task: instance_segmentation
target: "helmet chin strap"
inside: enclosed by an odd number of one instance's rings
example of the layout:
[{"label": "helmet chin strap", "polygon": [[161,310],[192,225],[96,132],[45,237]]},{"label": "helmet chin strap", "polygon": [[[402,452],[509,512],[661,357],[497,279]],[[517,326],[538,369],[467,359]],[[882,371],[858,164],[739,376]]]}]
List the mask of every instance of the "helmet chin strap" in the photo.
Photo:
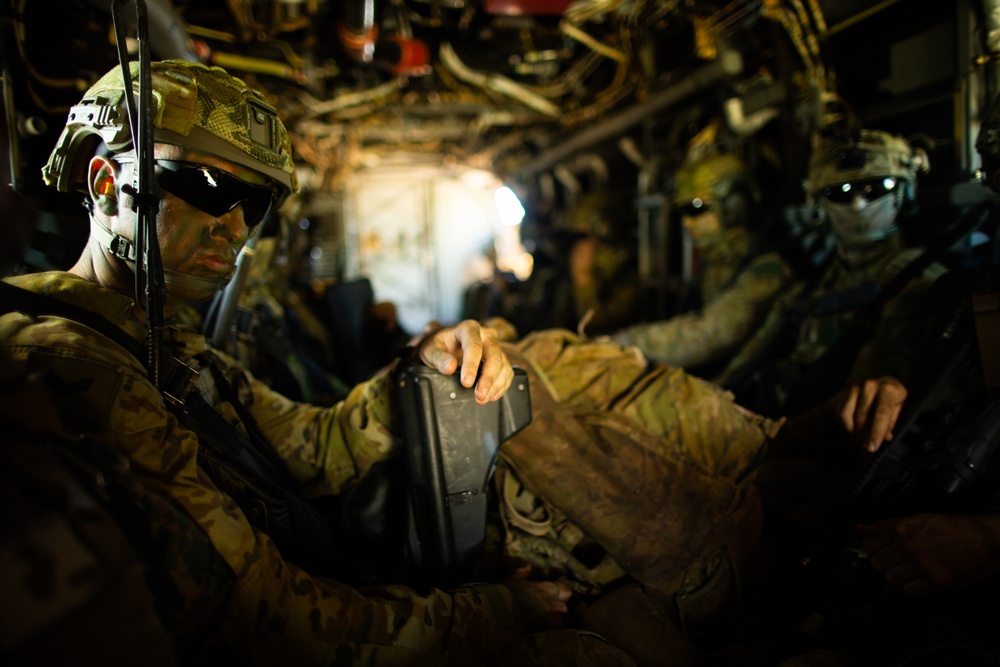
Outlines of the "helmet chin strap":
[{"label": "helmet chin strap", "polygon": [[[91,220],[91,235],[97,239],[101,246],[109,250],[113,255],[126,263],[134,273],[136,258],[136,248],[133,242],[119,235],[113,233],[99,222],[92,215]],[[220,278],[208,278],[180,272],[164,268],[163,272],[166,285],[185,289],[189,289],[213,293],[219,291],[227,285],[232,277],[232,273]]]}]

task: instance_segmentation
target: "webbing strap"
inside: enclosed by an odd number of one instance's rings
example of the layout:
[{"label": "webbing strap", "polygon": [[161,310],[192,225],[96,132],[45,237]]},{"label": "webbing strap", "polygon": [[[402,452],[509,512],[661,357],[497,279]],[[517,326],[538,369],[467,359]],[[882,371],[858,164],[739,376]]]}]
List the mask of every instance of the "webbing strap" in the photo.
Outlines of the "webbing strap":
[{"label": "webbing strap", "polygon": [[[329,528],[301,492],[300,486],[261,432],[249,411],[206,353],[200,360],[211,370],[221,397],[232,405],[243,423],[246,433],[231,424],[196,391],[190,391],[178,400],[164,393],[166,406],[185,427],[196,433],[205,455],[214,454],[217,462],[267,496],[265,503],[271,510],[264,519],[286,556],[294,554],[294,561],[327,571],[337,561],[338,553]],[[144,345],[98,314],[80,307],[0,281],[0,313],[19,312],[33,316],[58,316],[83,324],[120,345],[141,362],[146,357]],[[197,372],[174,359],[169,365],[169,375],[188,377],[187,387],[194,386],[186,369]],[[245,509],[249,520],[253,513]]]},{"label": "webbing strap", "polygon": [[53,297],[21,288],[0,280],[0,314],[10,312],[19,312],[33,316],[54,315],[80,323],[100,333],[128,351],[145,366],[146,353],[144,344],[132,337],[100,315],[81,307],[67,303]]}]

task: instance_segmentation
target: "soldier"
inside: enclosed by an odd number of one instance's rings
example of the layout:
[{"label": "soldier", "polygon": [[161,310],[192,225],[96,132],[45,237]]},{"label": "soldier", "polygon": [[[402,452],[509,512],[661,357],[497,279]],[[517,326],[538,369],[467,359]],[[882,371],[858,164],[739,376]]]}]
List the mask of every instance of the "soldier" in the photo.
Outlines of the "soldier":
[{"label": "soldier", "polygon": [[[166,282],[163,389],[151,381],[136,349],[146,315],[132,281],[143,256],[134,254],[133,177],[137,156],[124,122],[123,75],[114,70],[97,82],[75,109],[43,175],[61,190],[85,189],[91,211],[91,240],[74,269],[9,279],[35,295],[18,312],[0,317],[0,339],[22,367],[59,379],[68,390],[57,406],[67,421],[124,454],[150,489],[177,502],[203,529],[238,578],[231,645],[249,662],[444,664],[630,664],[630,658],[595,635],[568,631],[524,634],[560,623],[570,591],[600,592],[602,586],[633,583],[624,606],[589,606],[585,625],[606,632],[645,657],[691,665],[691,642],[724,626],[738,591],[737,571],[759,530],[759,506],[753,484],[754,469],[774,424],[734,405],[727,393],[669,366],[652,367],[633,349],[612,342],[586,343],[564,330],[546,331],[501,348],[493,331],[470,321],[429,334],[414,347],[416,357],[445,373],[459,372],[466,387],[475,381],[477,402],[495,400],[510,386],[513,357],[531,376],[534,423],[503,445],[508,472],[559,519],[533,526],[509,511],[505,517],[531,529],[528,538],[512,529],[505,538],[515,556],[536,557],[540,566],[581,562],[563,583],[532,581],[519,569],[501,585],[477,585],[422,595],[401,586],[351,587],[340,581],[359,578],[343,563],[336,539],[318,526],[295,487],[312,496],[348,496],[376,466],[400,453],[388,369],[353,389],[345,401],[325,409],[293,402],[264,387],[229,357],[207,347],[204,337],[171,325],[168,318],[186,301],[206,298],[225,283],[251,226],[261,221],[270,204],[296,188],[287,136],[273,109],[257,94],[218,68],[170,60],[153,66],[156,178],[162,201],[156,222]],[[666,638],[666,646],[630,641],[619,608],[645,609],[653,632],[639,639]],[[605,567],[591,568],[591,555],[603,551]]]},{"label": "soldier", "polygon": [[[764,464],[760,480],[762,493],[785,516],[823,520],[792,539],[798,551],[787,569],[806,576],[791,577],[793,607],[800,619],[810,613],[811,640],[836,650],[818,650],[780,664],[787,667],[838,664],[989,664],[997,656],[995,601],[1000,578],[1000,500],[996,451],[997,398],[995,338],[975,302],[994,301],[999,290],[995,265],[966,274],[955,271],[944,274],[931,256],[899,243],[898,212],[924,159],[900,138],[882,132],[864,131],[846,143],[831,141],[814,158],[810,182],[825,194],[825,207],[838,240],[840,285],[848,285],[848,269],[883,287],[886,295],[881,322],[854,303],[855,311],[865,314],[874,336],[858,357],[844,391],[790,422],[774,442],[777,453],[814,457],[810,474],[803,465]],[[976,145],[982,157],[984,182],[996,191],[1000,98],[987,111]],[[814,316],[795,348],[804,360],[809,349],[831,345],[831,330],[848,328],[849,312],[839,320]],[[962,219],[981,225],[984,212],[996,220],[996,202],[971,208]],[[779,576],[769,576],[763,585],[772,599]],[[829,302],[851,293],[830,291]],[[789,646],[802,651],[804,634]],[[970,227],[958,225],[955,233],[968,233]],[[834,494],[819,499],[833,484]]]},{"label": "soldier", "polygon": [[[236,579],[205,535],[188,516],[167,499],[149,493],[132,474],[124,457],[67,429],[54,405],[53,389],[42,376],[31,376],[5,349],[0,352],[0,553],[4,554],[0,577],[0,662],[6,665],[70,664],[82,662],[107,665],[151,664],[172,667],[187,664],[225,663],[233,657],[213,645],[215,631],[224,626]],[[23,249],[26,233],[38,213],[33,200],[16,193],[12,185],[25,182],[17,151],[7,148],[19,140],[7,134],[6,113],[0,115],[1,174],[0,205],[5,212],[4,243],[0,251],[0,268],[6,272]]]},{"label": "soldier", "polygon": [[[297,188],[286,130],[264,97],[222,70],[177,60],[152,64],[155,176],[159,206],[155,229],[166,286],[163,310],[167,323],[162,330],[163,372],[189,381],[161,388],[141,360],[149,297],[137,294],[135,275],[140,266],[155,272],[154,258],[137,251],[136,205],[147,203],[133,185],[143,147],[134,145],[126,120],[124,72],[116,68],[100,79],[75,108],[42,176],[61,191],[85,191],[91,226],[90,240],[71,271],[18,276],[7,280],[31,294],[16,311],[0,316],[0,340],[19,368],[62,383],[55,407],[69,427],[120,452],[149,491],[176,504],[203,529],[236,578],[236,595],[228,616],[232,631],[225,644],[247,663],[498,664],[631,664],[627,657],[594,635],[564,632],[526,635],[559,624],[570,592],[563,584],[527,580],[525,572],[516,573],[503,585],[476,585],[424,595],[393,584],[360,590],[313,573],[327,571],[349,578],[352,572],[335,570],[336,549],[294,490],[298,485],[311,495],[336,494],[397,448],[387,372],[355,388],[346,401],[325,409],[294,403],[264,387],[229,358],[210,349],[202,336],[168,324],[185,302],[208,298],[231,277],[237,253],[271,206]],[[466,322],[430,334],[415,345],[414,356],[445,373],[460,373],[465,387],[474,384],[477,403],[495,400],[507,390],[514,373],[491,331]]]},{"label": "soldier", "polygon": [[905,395],[904,385],[912,378],[911,350],[928,331],[929,289],[946,270],[919,247],[908,247],[898,227],[905,208],[914,202],[917,172],[930,168],[925,153],[902,138],[882,131],[861,129],[845,135],[817,135],[809,169],[809,187],[830,224],[835,243],[835,258],[815,280],[801,281],[784,295],[754,336],[713,380],[734,390],[740,403],[766,414],[792,416],[816,406],[853,383],[844,411],[853,426],[871,435],[870,446],[885,439]]},{"label": "soldier", "polygon": [[[870,555],[873,567],[906,593],[916,596],[970,590],[987,582],[995,582],[1000,568],[1000,498],[994,476],[983,478],[994,485],[985,495],[991,499],[981,511],[958,513],[924,513],[879,521],[860,528],[864,537],[860,547]],[[997,96],[987,110],[975,145],[981,157],[983,182],[996,194],[1000,188],[1000,96]],[[968,437],[985,437],[984,433],[973,432]],[[873,440],[875,450],[886,446]],[[993,356],[985,351],[981,358],[985,360]],[[992,373],[996,369],[984,368],[983,372]],[[991,599],[987,606],[993,607]]]},{"label": "soldier", "polygon": [[586,331],[591,335],[607,334],[633,321],[636,315],[638,296],[634,243],[627,238],[621,223],[623,213],[629,210],[621,196],[604,191],[595,191],[587,194],[543,230],[537,221],[535,264],[531,276],[523,286],[524,296],[501,311],[489,314],[508,318],[521,334],[555,327]]},{"label": "soldier", "polygon": [[794,272],[777,250],[762,251],[756,230],[759,226],[755,187],[744,161],[732,154],[716,154],[688,162],[678,169],[673,202],[696,254],[697,268],[691,288],[701,306],[662,321],[631,325],[613,335],[620,343],[637,345],[649,358],[672,365],[699,371],[728,359],[761,323],[777,297],[793,283]]},{"label": "soldier", "polygon": [[624,237],[618,217],[629,210],[618,199],[607,192],[596,192],[587,195],[567,212],[563,231],[570,239],[568,268],[575,316],[573,322],[592,335],[606,334],[635,320],[638,296],[634,243]]}]

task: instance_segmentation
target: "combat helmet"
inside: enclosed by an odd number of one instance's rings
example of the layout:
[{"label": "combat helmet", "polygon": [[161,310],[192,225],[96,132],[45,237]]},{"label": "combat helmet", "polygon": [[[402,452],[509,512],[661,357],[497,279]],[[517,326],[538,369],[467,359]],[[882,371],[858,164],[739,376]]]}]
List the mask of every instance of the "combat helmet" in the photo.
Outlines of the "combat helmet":
[{"label": "combat helmet", "polygon": [[884,131],[861,129],[845,135],[816,135],[808,178],[810,192],[819,198],[821,209],[830,221],[833,232],[842,248],[879,241],[897,232],[897,215],[904,204],[915,199],[916,174],[929,168],[926,153],[913,148],[907,140]]},{"label": "combat helmet", "polygon": [[[735,155],[724,153],[711,155],[680,165],[674,176],[674,190],[671,203],[684,214],[693,215],[708,207],[720,208],[719,219],[724,226],[729,227],[748,224],[749,203],[758,199],[747,165]],[[734,205],[736,195],[741,200],[739,206]]]},{"label": "combat helmet", "polygon": [[915,151],[904,138],[892,135],[885,131],[863,129],[848,138],[820,137],[810,159],[809,184],[811,193],[820,193],[824,188],[845,183],[888,177],[897,178],[911,184],[915,181],[917,171],[926,167],[926,157]]},{"label": "combat helmet", "polygon": [[[167,60],[151,63],[154,136],[155,142],[175,145],[236,163],[263,174],[271,180],[279,190],[276,204],[298,189],[288,134],[276,111],[259,92],[220,68],[181,60]],[[87,192],[87,164],[100,140],[115,154],[131,151],[134,147],[128,120],[122,71],[117,66],[96,82],[70,111],[66,125],[42,173],[45,182],[63,192]],[[131,62],[132,84],[137,87],[139,64]]]}]

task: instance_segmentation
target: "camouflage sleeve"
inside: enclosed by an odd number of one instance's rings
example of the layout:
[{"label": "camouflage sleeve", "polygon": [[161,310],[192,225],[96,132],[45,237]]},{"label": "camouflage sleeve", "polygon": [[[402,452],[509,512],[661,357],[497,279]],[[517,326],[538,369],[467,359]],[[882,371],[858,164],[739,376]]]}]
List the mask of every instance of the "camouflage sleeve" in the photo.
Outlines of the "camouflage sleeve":
[{"label": "camouflage sleeve", "polygon": [[330,407],[322,408],[292,401],[271,390],[259,381],[251,380],[253,396],[251,411],[266,436],[311,496],[339,494],[345,485],[365,473],[374,463],[399,453],[399,441],[395,435],[395,415],[391,393],[391,369],[387,367],[371,379],[356,386],[344,400]]},{"label": "camouflage sleeve", "polygon": [[707,304],[701,311],[679,315],[664,321],[635,325],[620,332],[617,338],[623,342],[636,345],[649,357],[670,365],[689,368],[720,361],[735,351],[753,332],[767,314],[774,301],[792,280],[792,271],[777,254],[769,253],[757,258],[740,274],[732,285]]},{"label": "camouflage sleeve", "polygon": [[713,383],[722,386],[729,386],[735,376],[767,350],[785,329],[789,309],[805,290],[807,286],[804,282],[799,282],[788,289],[773,302],[757,327],[742,344],[727,362],[724,369],[711,378]]},{"label": "camouflage sleeve", "polygon": [[[251,664],[389,664],[410,665],[470,663],[516,639],[526,629],[508,588],[501,586],[470,586],[447,592],[434,590],[425,596],[405,587],[358,590],[325,578],[315,577],[284,561],[270,538],[252,528],[243,513],[227,495],[218,490],[197,465],[198,438],[168,411],[159,392],[147,379],[142,368],[129,353],[88,328],[57,318],[30,319],[19,315],[0,317],[0,336],[19,363],[24,363],[29,371],[60,377],[65,388],[56,405],[68,424],[122,453],[150,490],[174,499],[203,529],[236,576],[236,598],[230,620],[233,641]],[[302,408],[270,396],[281,407],[265,425],[272,434],[285,427],[302,443],[330,438],[330,447],[314,447],[319,460],[359,448],[369,426],[388,439],[388,428],[378,420],[387,408],[375,398],[386,381],[383,377],[361,387],[353,398],[327,411]],[[361,433],[348,433],[358,424]]]}]

